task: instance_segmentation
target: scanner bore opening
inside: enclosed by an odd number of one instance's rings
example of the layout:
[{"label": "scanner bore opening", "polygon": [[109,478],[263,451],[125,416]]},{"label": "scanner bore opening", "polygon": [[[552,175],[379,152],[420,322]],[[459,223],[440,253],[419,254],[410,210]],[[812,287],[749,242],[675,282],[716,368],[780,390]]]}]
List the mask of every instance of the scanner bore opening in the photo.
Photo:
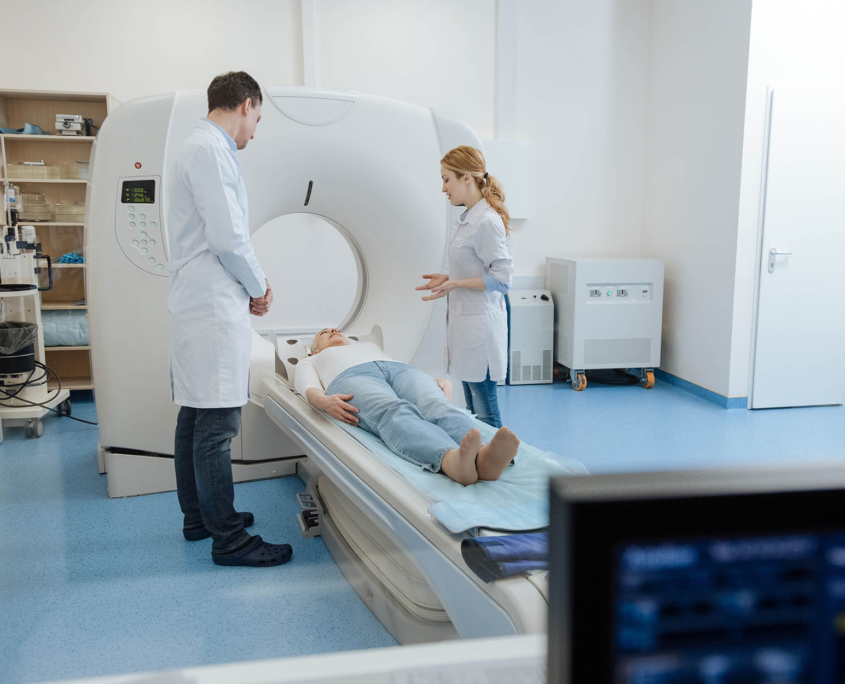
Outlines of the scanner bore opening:
[{"label": "scanner bore opening", "polygon": [[278,334],[309,334],[328,326],[335,326],[344,331],[349,329],[360,314],[367,295],[367,272],[365,259],[358,244],[347,230],[330,218],[308,213],[293,213],[277,217],[264,224],[252,236],[255,253],[274,291],[274,301],[269,313],[263,317],[251,317],[253,328],[262,334],[272,330]]}]

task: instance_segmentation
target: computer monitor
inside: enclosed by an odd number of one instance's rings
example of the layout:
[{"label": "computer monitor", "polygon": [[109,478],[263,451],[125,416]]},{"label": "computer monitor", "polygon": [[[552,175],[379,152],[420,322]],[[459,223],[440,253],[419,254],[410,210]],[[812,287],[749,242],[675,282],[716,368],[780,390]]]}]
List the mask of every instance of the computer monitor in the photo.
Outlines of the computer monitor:
[{"label": "computer monitor", "polygon": [[564,477],[552,479],[550,523],[549,684],[840,684],[845,682],[845,466],[829,465]]}]

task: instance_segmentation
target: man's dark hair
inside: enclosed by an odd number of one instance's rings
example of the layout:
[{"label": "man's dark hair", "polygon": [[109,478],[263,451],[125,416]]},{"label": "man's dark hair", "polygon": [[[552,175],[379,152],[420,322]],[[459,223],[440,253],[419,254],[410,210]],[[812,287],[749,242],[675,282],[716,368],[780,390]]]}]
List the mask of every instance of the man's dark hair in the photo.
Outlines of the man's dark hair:
[{"label": "man's dark hair", "polygon": [[209,86],[207,92],[209,112],[219,109],[230,111],[235,109],[249,97],[254,105],[263,103],[263,97],[259,84],[246,72],[229,72],[215,77]]}]

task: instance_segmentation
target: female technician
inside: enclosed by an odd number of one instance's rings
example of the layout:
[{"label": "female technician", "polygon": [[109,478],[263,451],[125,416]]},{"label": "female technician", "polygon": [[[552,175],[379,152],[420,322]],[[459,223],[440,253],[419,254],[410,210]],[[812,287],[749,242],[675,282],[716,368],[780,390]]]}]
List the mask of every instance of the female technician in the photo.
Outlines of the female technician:
[{"label": "female technician", "polygon": [[422,276],[430,282],[415,289],[432,291],[423,300],[428,301],[448,296],[447,331],[448,373],[462,381],[467,407],[484,422],[497,428],[502,426],[497,397],[497,382],[506,378],[508,334],[504,295],[511,286],[513,266],[506,243],[509,232],[509,215],[504,203],[504,192],[498,181],[486,172],[484,155],[474,147],[462,146],[450,151],[441,161],[442,190],[454,206],[467,206],[449,247],[449,275],[436,273]]}]

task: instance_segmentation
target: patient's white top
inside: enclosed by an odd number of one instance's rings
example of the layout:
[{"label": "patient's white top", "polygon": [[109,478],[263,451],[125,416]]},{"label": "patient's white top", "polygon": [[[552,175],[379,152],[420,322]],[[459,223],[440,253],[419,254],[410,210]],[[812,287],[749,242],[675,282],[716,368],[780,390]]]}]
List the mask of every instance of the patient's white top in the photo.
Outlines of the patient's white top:
[{"label": "patient's white top", "polygon": [[395,361],[373,342],[360,342],[341,346],[327,348],[318,353],[300,361],[296,367],[295,378],[295,389],[301,395],[307,398],[307,389],[312,387],[325,390],[335,378],[348,369],[361,364],[376,361]]}]

